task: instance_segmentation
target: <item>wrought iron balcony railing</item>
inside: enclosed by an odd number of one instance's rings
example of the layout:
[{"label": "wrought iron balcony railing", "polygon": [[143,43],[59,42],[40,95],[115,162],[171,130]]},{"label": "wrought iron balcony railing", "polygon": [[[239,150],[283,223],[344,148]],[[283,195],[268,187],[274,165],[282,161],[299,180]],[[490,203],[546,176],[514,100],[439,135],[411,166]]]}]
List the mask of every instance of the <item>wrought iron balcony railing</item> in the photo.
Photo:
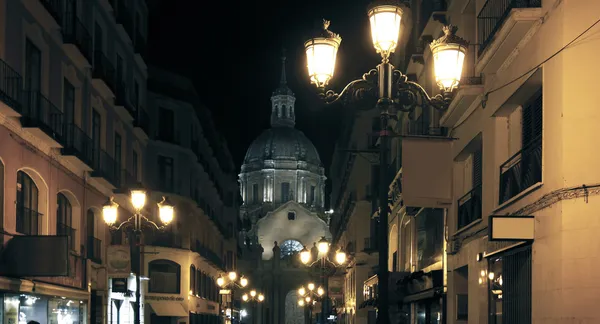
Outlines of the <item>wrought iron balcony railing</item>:
[{"label": "wrought iron balcony railing", "polygon": [[137,112],[137,115],[133,122],[133,126],[139,128],[140,128],[147,134],[145,135],[150,135],[150,118],[148,113],[145,109],[139,108]]},{"label": "wrought iron balcony railing", "polygon": [[3,60],[0,60],[0,99],[6,104],[18,112],[22,111],[20,99],[21,93],[23,86],[23,80],[20,74],[17,72]]},{"label": "wrought iron balcony railing", "polygon": [[39,235],[39,225],[41,218],[44,215],[37,211],[24,206],[18,202],[16,208],[16,231],[23,234],[28,235]]},{"label": "wrought iron balcony railing", "polygon": [[458,208],[457,226],[459,230],[469,224],[476,220],[481,219],[482,215],[482,186],[483,185],[479,184],[466,194],[460,198],[457,202]]},{"label": "wrought iron balcony railing", "polygon": [[91,63],[92,61],[92,38],[90,34],[81,21],[77,17],[76,13],[71,13],[66,16],[61,30],[63,35],[63,39],[64,43],[71,44],[75,45],[81,52],[84,57]]},{"label": "wrought iron balcony railing", "polygon": [[64,6],[64,0],[39,0],[42,4],[59,25],[62,23]]},{"label": "wrought iron balcony railing", "polygon": [[539,136],[529,144],[510,158],[500,166],[500,178],[499,203],[502,204],[535,184],[542,181],[542,137]]},{"label": "wrought iron balcony railing", "polygon": [[24,127],[36,127],[42,129],[47,134],[61,143],[64,135],[64,124],[62,111],[52,103],[38,91],[30,91],[26,90],[22,96],[23,100],[22,123]]},{"label": "wrought iron balcony railing", "polygon": [[94,151],[93,150],[93,140],[81,129],[77,125],[73,124],[65,124],[65,141],[63,149],[61,150],[63,155],[73,155],[80,159],[84,163],[91,167],[93,166]]},{"label": "wrought iron balcony railing", "polygon": [[152,245],[155,246],[165,247],[172,248],[182,248],[182,238],[181,236],[171,232],[156,232],[152,240]]},{"label": "wrought iron balcony railing", "polygon": [[91,236],[88,236],[87,249],[87,258],[91,260],[96,263],[101,264],[102,262],[102,256],[101,252],[102,248],[102,240],[99,239]]},{"label": "wrought iron balcony railing", "polygon": [[116,187],[119,187],[119,175],[120,169],[117,164],[113,157],[111,156],[105,151],[99,148],[94,147],[93,152],[93,169],[92,176],[101,177],[105,179],[109,182]]},{"label": "wrought iron balcony railing", "polygon": [[494,35],[500,28],[512,10],[518,8],[537,8],[541,7],[541,0],[488,0],[479,13],[477,17],[478,40],[480,44],[479,50],[479,54],[481,54],[493,39]]},{"label": "wrought iron balcony railing", "polygon": [[111,91],[116,92],[116,75],[115,69],[112,63],[108,58],[102,51],[96,50],[94,53],[94,59],[92,77],[94,78],[103,80]]},{"label": "wrought iron balcony railing", "polygon": [[201,256],[214,265],[220,268],[224,267],[222,258],[210,249],[207,247],[201,244],[200,241],[196,241],[195,252],[199,253]]},{"label": "wrought iron balcony railing", "polygon": [[75,236],[76,230],[70,226],[59,222],[58,224],[57,222],[57,228],[56,232],[57,236],[67,236],[68,238],[68,245],[70,250],[76,250],[75,241]]}]

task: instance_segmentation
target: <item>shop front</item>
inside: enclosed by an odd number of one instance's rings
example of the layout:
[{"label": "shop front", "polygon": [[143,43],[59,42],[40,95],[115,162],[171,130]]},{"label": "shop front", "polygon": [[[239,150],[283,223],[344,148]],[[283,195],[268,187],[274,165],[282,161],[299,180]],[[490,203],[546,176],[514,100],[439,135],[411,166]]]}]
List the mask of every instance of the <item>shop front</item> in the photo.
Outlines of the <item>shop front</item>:
[{"label": "shop front", "polygon": [[401,304],[401,309],[409,310],[413,314],[411,322],[415,324],[442,324],[446,323],[445,314],[446,301],[443,284],[443,270],[435,270],[428,272],[419,271],[412,273],[399,282],[400,291],[404,293]]}]

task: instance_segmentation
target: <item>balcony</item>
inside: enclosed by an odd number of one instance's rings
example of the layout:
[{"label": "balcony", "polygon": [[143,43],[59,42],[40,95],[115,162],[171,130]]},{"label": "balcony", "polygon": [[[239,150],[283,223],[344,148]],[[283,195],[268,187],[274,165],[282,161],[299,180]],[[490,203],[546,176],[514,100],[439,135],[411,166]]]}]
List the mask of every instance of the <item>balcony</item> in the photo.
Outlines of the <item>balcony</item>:
[{"label": "balcony", "polygon": [[67,124],[65,127],[65,137],[64,146],[61,150],[61,154],[72,163],[87,171],[91,171],[93,164],[93,141],[84,131],[74,124]]},{"label": "balcony", "polygon": [[500,166],[500,176],[499,205],[513,198],[527,189],[542,181],[542,137],[540,136],[510,158]]},{"label": "balcony", "polygon": [[116,92],[116,88],[115,84],[116,78],[115,69],[112,63],[106,56],[103,52],[98,50],[94,52],[94,58],[92,76],[93,80],[92,81],[93,85],[105,96],[113,96]]},{"label": "balcony", "polygon": [[516,56],[529,41],[533,35],[532,29],[538,29],[541,23],[540,20],[543,16],[543,12],[541,8],[541,0],[488,0],[478,14],[477,19],[478,40],[480,44],[478,51],[480,58],[477,68],[478,72],[489,72],[494,73],[507,62],[511,62],[510,57]]},{"label": "balcony", "polygon": [[156,232],[152,240],[151,245],[154,246],[172,248],[182,248],[182,240],[181,236],[171,232]]},{"label": "balcony", "polygon": [[224,269],[223,261],[220,256],[207,247],[203,245],[198,241],[196,241],[196,244],[195,251],[201,255],[205,260],[209,262],[214,266],[219,269]]},{"label": "balcony", "polygon": [[18,201],[17,203],[16,210],[16,231],[23,234],[28,235],[40,235],[39,227],[40,221],[43,214],[39,213],[37,210],[33,210],[21,205]]},{"label": "balcony", "polygon": [[116,10],[115,11],[115,19],[117,24],[122,26],[122,32],[123,30],[127,36],[131,39],[133,39],[133,17],[132,13],[126,5],[125,1],[120,0],[122,1],[118,1]]},{"label": "balcony", "polygon": [[122,118],[126,119],[132,119],[137,116],[136,111],[137,108],[133,106],[129,98],[129,92],[125,83],[121,81],[119,81],[116,88],[115,104],[117,112]]},{"label": "balcony", "polygon": [[67,236],[68,240],[68,246],[70,250],[74,251],[78,250],[76,249],[76,245],[75,238],[76,230],[70,226],[67,225],[59,222],[58,224],[57,222],[57,228],[56,235],[59,236]]},{"label": "balcony", "polygon": [[94,262],[98,264],[102,264],[102,256],[101,252],[102,248],[102,242],[100,239],[90,236],[88,236],[87,254],[87,258]]},{"label": "balcony", "polygon": [[61,147],[64,139],[64,131],[63,114],[60,110],[38,91],[24,91],[23,97],[23,110],[21,120],[22,128],[29,128],[31,132],[44,141],[51,147]]},{"label": "balcony", "polygon": [[171,129],[161,128],[161,129],[158,133],[155,139],[163,142],[170,143],[176,145],[180,145],[180,135],[178,131],[174,131]]},{"label": "balcony", "polygon": [[0,59],[0,100],[5,104],[0,104],[0,112],[5,115],[13,117],[18,116],[22,110],[20,98],[22,93],[23,84],[23,80],[20,74],[18,73],[4,61]]},{"label": "balcony", "polygon": [[146,55],[147,45],[146,41],[143,35],[141,34],[139,30],[135,33],[134,49],[135,53],[142,55],[140,56],[144,56]]},{"label": "balcony", "polygon": [[441,31],[441,27],[447,23],[446,20],[447,0],[430,0],[428,1],[423,1],[420,10],[420,22],[418,28],[417,35],[424,36],[430,36],[428,37],[437,36]]},{"label": "balcony", "polygon": [[62,12],[63,14],[63,4],[64,0],[40,0],[40,1],[49,14],[54,18],[58,25],[61,25],[63,17]]},{"label": "balcony", "polygon": [[150,134],[150,118],[148,112],[142,108],[138,108],[136,118],[133,120],[134,132],[138,137],[144,139],[148,139]]},{"label": "balcony", "polygon": [[61,30],[66,54],[71,58],[79,65],[91,65],[92,61],[92,37],[81,21],[77,18],[76,14],[72,13],[67,15]]},{"label": "balcony", "polygon": [[478,45],[468,45],[460,84],[448,108],[443,114],[440,119],[440,125],[443,127],[452,127],[465,115],[467,115],[477,107],[471,107],[478,96],[483,93],[483,79],[481,74],[476,71],[476,66],[478,58]]},{"label": "balcony", "polygon": [[113,157],[109,155],[106,151],[98,148],[93,148],[93,163],[91,175],[94,178],[96,178],[100,181],[106,186],[111,187],[114,189],[118,188],[119,184],[119,174],[120,170],[118,167],[116,162]]},{"label": "balcony", "polygon": [[479,184],[466,194],[460,198],[457,202],[458,207],[457,228],[459,230],[477,220],[481,219],[482,215],[482,186],[483,185]]}]

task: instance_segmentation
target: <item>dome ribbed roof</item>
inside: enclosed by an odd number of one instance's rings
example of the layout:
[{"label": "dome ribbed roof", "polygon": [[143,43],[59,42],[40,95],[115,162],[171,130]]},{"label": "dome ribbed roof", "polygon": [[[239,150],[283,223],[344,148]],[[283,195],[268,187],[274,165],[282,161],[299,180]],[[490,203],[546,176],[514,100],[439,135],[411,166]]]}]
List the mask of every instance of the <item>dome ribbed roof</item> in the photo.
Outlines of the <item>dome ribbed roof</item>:
[{"label": "dome ribbed roof", "polygon": [[316,165],[321,166],[321,161],[318,152],[310,140],[300,131],[291,127],[274,127],[264,131],[259,137],[255,139],[248,149],[244,160],[244,164],[267,160],[275,160],[302,161]]}]

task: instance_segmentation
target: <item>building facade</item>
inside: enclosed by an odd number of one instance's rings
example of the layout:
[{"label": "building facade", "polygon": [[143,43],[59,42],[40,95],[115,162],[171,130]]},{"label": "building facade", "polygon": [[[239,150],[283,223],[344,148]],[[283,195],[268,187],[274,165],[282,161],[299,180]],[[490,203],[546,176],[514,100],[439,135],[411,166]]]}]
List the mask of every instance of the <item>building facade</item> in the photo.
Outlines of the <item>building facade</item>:
[{"label": "building facade", "polygon": [[[141,181],[147,134],[139,122],[145,105],[146,68],[144,58],[147,13],[144,1],[74,1],[3,1],[0,10],[3,28],[0,50],[0,130],[3,140],[0,150],[0,204],[4,258],[2,274],[12,274],[0,279],[4,307],[1,321],[25,323],[33,319],[41,323],[106,322],[108,287],[106,268],[106,245],[110,237],[101,215],[102,206],[111,195],[121,206],[121,217],[127,217],[132,211],[126,196],[116,194]],[[22,262],[35,264],[27,271]],[[17,253],[18,258],[10,259],[11,253]],[[66,238],[66,246],[59,243]]]},{"label": "building facade", "polygon": [[298,308],[296,290],[310,279],[308,270],[300,264],[297,254],[306,246],[309,248],[323,237],[331,239],[327,216],[324,212],[324,191],[326,179],[318,152],[309,139],[300,131],[294,128],[295,122],[295,96],[288,87],[285,72],[285,58],[283,58],[280,84],[271,97],[271,128],[264,131],[251,145],[247,151],[239,177],[243,202],[240,212],[245,225],[242,235],[246,241],[243,250],[243,273],[250,277],[251,286],[265,293],[266,301],[262,306],[261,313],[256,315],[259,323],[302,323],[304,319],[304,311]]},{"label": "building facade", "polygon": [[[236,236],[238,215],[237,195],[239,191],[233,171],[233,163],[225,142],[216,131],[209,110],[200,104],[197,94],[189,79],[152,66],[149,70],[148,91],[149,138],[144,164],[146,174],[144,178],[145,186],[151,190],[151,200],[159,200],[163,196],[168,196],[175,206],[175,219],[164,231],[144,232],[143,273],[148,280],[143,283],[144,315],[146,323],[221,323],[223,319],[218,286],[215,280],[225,272],[236,270],[237,248]],[[132,296],[131,288],[125,293],[114,293],[113,314],[123,314],[120,321],[128,319],[126,311]],[[128,276],[128,286],[132,286],[133,276]],[[112,243],[123,244],[117,237]]]},{"label": "building facade", "polygon": [[376,109],[349,113],[343,118],[342,131],[338,139],[330,171],[333,189],[331,196],[333,211],[331,218],[331,229],[334,244],[344,247],[349,256],[344,278],[343,302],[337,309],[340,323],[367,324],[369,319],[375,317],[375,311],[368,296],[363,289],[363,285],[366,280],[374,276],[378,261],[377,240],[378,234],[377,220],[373,217],[378,207],[377,196],[379,173],[378,165],[377,138],[376,133],[379,127],[379,114]]}]

